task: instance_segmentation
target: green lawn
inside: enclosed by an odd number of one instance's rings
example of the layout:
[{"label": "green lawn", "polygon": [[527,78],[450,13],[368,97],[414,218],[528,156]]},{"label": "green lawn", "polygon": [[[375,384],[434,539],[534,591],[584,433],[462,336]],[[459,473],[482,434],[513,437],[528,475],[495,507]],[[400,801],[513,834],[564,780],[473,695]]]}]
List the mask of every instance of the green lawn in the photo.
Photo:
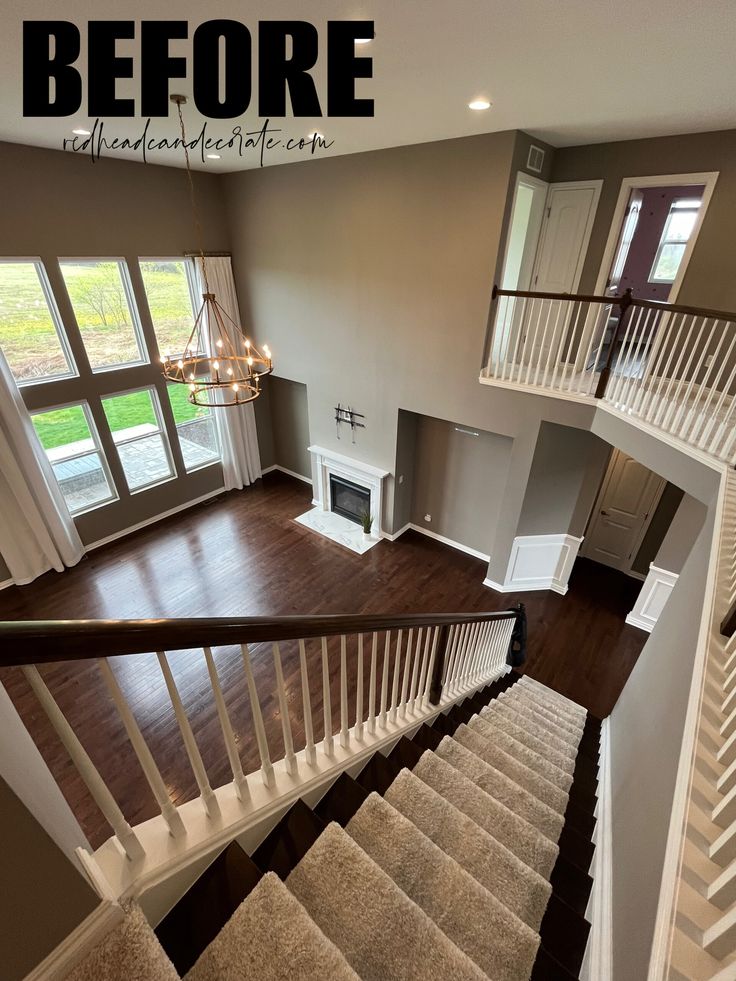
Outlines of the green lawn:
[{"label": "green lawn", "polygon": [[[42,413],[33,417],[34,425],[44,449],[49,449],[90,438],[90,433],[83,410],[78,405]],[[106,416],[112,432],[148,423],[157,424],[147,391],[133,393],[104,402]],[[188,388],[183,385],[173,385],[168,389],[173,412],[177,424],[207,413],[206,409],[192,405],[188,400]]]}]

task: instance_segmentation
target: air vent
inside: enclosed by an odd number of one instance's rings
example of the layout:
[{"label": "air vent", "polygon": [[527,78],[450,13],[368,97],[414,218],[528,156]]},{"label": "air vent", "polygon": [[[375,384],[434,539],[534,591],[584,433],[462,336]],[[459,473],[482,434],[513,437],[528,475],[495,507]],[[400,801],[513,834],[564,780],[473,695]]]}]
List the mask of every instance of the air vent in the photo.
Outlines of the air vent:
[{"label": "air vent", "polygon": [[527,164],[527,169],[535,173],[541,173],[545,155],[545,151],[541,148],[534,145],[530,145]]}]

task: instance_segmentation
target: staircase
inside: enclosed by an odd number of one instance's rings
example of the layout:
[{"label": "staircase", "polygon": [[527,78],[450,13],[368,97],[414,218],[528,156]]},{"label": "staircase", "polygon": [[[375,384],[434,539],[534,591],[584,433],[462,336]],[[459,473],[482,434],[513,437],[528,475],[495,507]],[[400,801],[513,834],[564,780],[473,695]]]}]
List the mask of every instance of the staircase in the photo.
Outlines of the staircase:
[{"label": "staircase", "polygon": [[233,840],[152,932],[138,907],[132,904],[124,921],[67,977],[67,981],[118,981],[123,978],[205,981],[247,979],[425,979],[430,978],[565,981],[579,976],[590,928],[585,918],[592,882],[588,872],[593,858],[600,723],[581,707],[526,676],[510,672],[422,726],[409,738],[403,734],[387,756],[376,751],[354,778],[344,771],[313,809],[299,798],[250,856]]}]

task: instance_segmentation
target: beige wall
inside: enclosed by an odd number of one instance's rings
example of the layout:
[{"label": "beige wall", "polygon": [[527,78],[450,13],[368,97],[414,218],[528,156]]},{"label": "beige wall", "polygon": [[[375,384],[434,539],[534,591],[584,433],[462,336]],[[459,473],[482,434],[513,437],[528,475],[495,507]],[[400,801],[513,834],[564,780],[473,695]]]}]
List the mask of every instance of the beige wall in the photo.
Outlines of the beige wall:
[{"label": "beige wall", "polygon": [[0,962],[3,981],[20,981],[96,908],[100,901],[81,874],[51,840],[4,781],[0,778],[0,839],[2,843],[2,887],[0,891]]},{"label": "beige wall", "polygon": [[476,429],[460,432],[466,428],[444,420],[417,416],[411,512],[411,522],[432,532],[487,555],[490,551],[498,521],[503,489],[507,479],[512,440],[506,437]]},{"label": "beige wall", "polygon": [[[593,410],[577,403],[558,403],[478,384],[492,286],[518,143],[514,133],[501,133],[233,174],[223,178],[231,223],[236,276],[243,316],[274,351],[277,375],[301,380],[307,385],[310,438],[313,442],[395,473],[407,455],[400,443],[399,409],[508,437],[514,440],[507,477],[486,510],[499,519],[483,533],[493,559],[505,569],[542,419],[586,428]],[[340,401],[365,414],[366,429],[358,432],[355,443],[335,439],[334,406]],[[389,531],[402,528],[411,512],[408,496],[389,479],[384,522]]]},{"label": "beige wall", "polygon": [[[99,374],[93,379],[74,328],[74,317],[57,263],[59,257],[119,257],[127,260],[144,333],[152,346],[155,341],[136,258],[179,256],[198,247],[184,170],[102,158],[93,164],[88,157],[0,142],[0,186],[4,188],[0,234],[0,257],[40,257],[44,262],[64,322],[69,325],[70,339],[81,377],[23,390],[30,409],[87,398],[104,442],[106,426],[99,399],[90,396],[91,386],[107,386],[107,393],[151,385],[156,387],[176,459],[174,424],[158,364],[126,369],[125,377]],[[121,470],[114,473],[122,499],[76,519],[82,538],[87,544],[222,487],[221,467],[217,465],[132,496],[128,494]],[[199,174],[195,176],[199,206],[204,217],[204,248],[214,251],[230,249],[229,229],[218,177]],[[114,448],[107,446],[107,457],[117,466]]]},{"label": "beige wall", "polygon": [[733,220],[736,213],[736,131],[730,131],[591,145],[558,149],[555,153],[552,176],[553,181],[603,179],[604,183],[580,285],[580,292],[591,292],[595,285],[623,178],[720,171],[718,181],[678,298],[678,302],[722,310],[736,310],[736,274],[733,245]]}]

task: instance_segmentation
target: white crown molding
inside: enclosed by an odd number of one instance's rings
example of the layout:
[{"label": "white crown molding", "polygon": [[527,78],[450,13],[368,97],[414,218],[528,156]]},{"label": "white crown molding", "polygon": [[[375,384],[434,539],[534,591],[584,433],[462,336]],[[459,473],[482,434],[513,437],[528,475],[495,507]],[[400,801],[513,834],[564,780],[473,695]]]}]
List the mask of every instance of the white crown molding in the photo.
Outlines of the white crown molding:
[{"label": "white crown molding", "polygon": [[100,942],[124,917],[124,911],[118,904],[105,899],[35,968],[25,976],[24,981],[55,981],[66,976],[96,944]]},{"label": "white crown molding", "polygon": [[565,533],[544,535],[518,536],[514,539],[504,582],[500,583],[490,579],[484,580],[484,585],[497,591],[503,593],[545,590],[551,590],[563,595],[567,593],[569,577],[583,539]]},{"label": "white crown molding", "polygon": [[632,611],[626,617],[626,623],[649,632],[653,629],[679,577],[677,574],[650,564],[649,571]]}]

